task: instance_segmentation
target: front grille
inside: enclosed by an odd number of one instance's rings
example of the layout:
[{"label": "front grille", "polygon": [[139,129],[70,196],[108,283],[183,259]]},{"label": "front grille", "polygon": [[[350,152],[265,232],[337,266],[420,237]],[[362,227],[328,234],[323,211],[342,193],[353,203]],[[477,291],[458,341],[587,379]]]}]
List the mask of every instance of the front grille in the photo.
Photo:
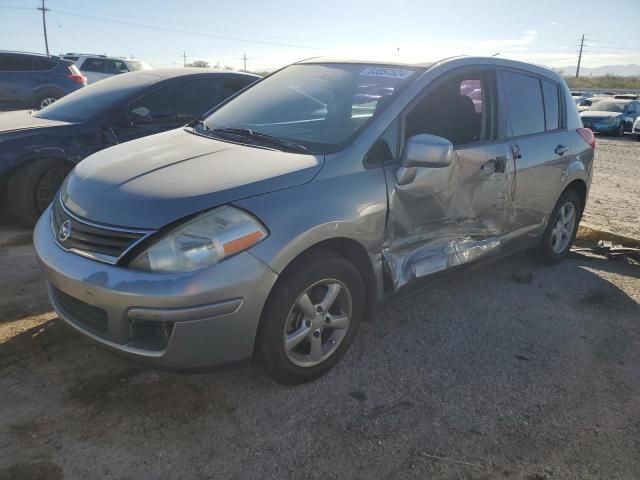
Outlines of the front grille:
[{"label": "front grille", "polygon": [[63,314],[68,317],[71,321],[87,328],[97,334],[104,335],[108,333],[108,324],[107,313],[102,309],[88,304],[71,296],[70,296],[54,287],[52,287],[53,296],[56,304],[61,309]]},{"label": "front grille", "polygon": [[72,215],[62,204],[61,199],[57,198],[53,202],[52,215],[52,229],[57,243],[64,249],[86,256],[109,263],[114,263],[134,245],[151,232],[133,231],[111,227],[96,225]]}]

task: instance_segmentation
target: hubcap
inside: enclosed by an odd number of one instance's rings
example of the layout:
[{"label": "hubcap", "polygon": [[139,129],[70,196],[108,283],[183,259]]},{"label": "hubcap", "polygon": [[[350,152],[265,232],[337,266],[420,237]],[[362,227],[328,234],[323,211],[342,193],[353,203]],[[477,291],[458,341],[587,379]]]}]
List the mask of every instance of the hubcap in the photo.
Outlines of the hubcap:
[{"label": "hubcap", "polygon": [[570,202],[566,202],[559,210],[555,220],[554,227],[551,233],[551,245],[554,253],[561,254],[568,247],[574,232],[576,224],[576,210],[574,204]]},{"label": "hubcap", "polygon": [[340,281],[333,279],[324,279],[307,288],[298,298],[296,302],[292,307],[287,318],[283,335],[284,349],[289,360],[296,365],[302,367],[310,367],[320,364],[331,356],[337,349],[345,337],[350,325],[352,312],[352,299],[348,288]]}]

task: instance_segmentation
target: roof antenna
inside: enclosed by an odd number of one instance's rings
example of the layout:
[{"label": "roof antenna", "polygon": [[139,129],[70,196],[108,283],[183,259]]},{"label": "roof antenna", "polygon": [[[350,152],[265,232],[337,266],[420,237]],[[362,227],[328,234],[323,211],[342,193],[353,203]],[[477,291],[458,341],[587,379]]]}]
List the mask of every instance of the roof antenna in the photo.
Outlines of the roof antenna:
[{"label": "roof antenna", "polygon": [[492,57],[496,57],[502,52],[497,52],[493,54]]}]

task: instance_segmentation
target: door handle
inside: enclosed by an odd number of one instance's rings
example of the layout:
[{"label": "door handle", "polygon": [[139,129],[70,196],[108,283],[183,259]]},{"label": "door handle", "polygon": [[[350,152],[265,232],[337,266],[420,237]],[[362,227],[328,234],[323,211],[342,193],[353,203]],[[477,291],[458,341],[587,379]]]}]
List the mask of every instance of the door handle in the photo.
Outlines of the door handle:
[{"label": "door handle", "polygon": [[557,155],[561,156],[568,152],[569,148],[568,146],[563,145],[559,144],[561,145],[557,145],[554,151]]},{"label": "door handle", "polygon": [[499,156],[489,160],[481,166],[481,170],[490,172],[495,173],[504,173],[505,171],[507,158],[503,156]]}]

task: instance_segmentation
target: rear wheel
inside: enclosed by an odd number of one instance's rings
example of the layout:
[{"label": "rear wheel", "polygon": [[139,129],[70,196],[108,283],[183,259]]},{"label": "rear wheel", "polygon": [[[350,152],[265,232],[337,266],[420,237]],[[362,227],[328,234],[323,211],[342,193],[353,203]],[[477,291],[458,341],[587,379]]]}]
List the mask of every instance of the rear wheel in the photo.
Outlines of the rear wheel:
[{"label": "rear wheel", "polygon": [[62,183],[72,168],[71,164],[63,160],[57,159],[42,159],[30,162],[18,168],[9,178],[7,188],[7,207],[12,217],[19,222],[26,226],[34,226],[39,217],[51,202]]},{"label": "rear wheel", "polygon": [[32,107],[39,110],[53,103],[65,95],[60,91],[52,89],[46,89],[33,96],[32,102]]},{"label": "rear wheel", "polygon": [[358,270],[346,259],[327,250],[319,250],[296,262],[279,281],[266,306],[257,340],[257,350],[267,371],[279,383],[294,385],[310,381],[329,371],[347,351],[355,336],[363,314],[364,300],[364,286]]},{"label": "rear wheel", "polygon": [[567,190],[560,197],[553,211],[541,242],[538,248],[539,256],[542,261],[549,264],[553,264],[557,263],[567,256],[574,241],[576,236],[579,222],[581,218],[583,206],[579,195],[573,190]]}]

